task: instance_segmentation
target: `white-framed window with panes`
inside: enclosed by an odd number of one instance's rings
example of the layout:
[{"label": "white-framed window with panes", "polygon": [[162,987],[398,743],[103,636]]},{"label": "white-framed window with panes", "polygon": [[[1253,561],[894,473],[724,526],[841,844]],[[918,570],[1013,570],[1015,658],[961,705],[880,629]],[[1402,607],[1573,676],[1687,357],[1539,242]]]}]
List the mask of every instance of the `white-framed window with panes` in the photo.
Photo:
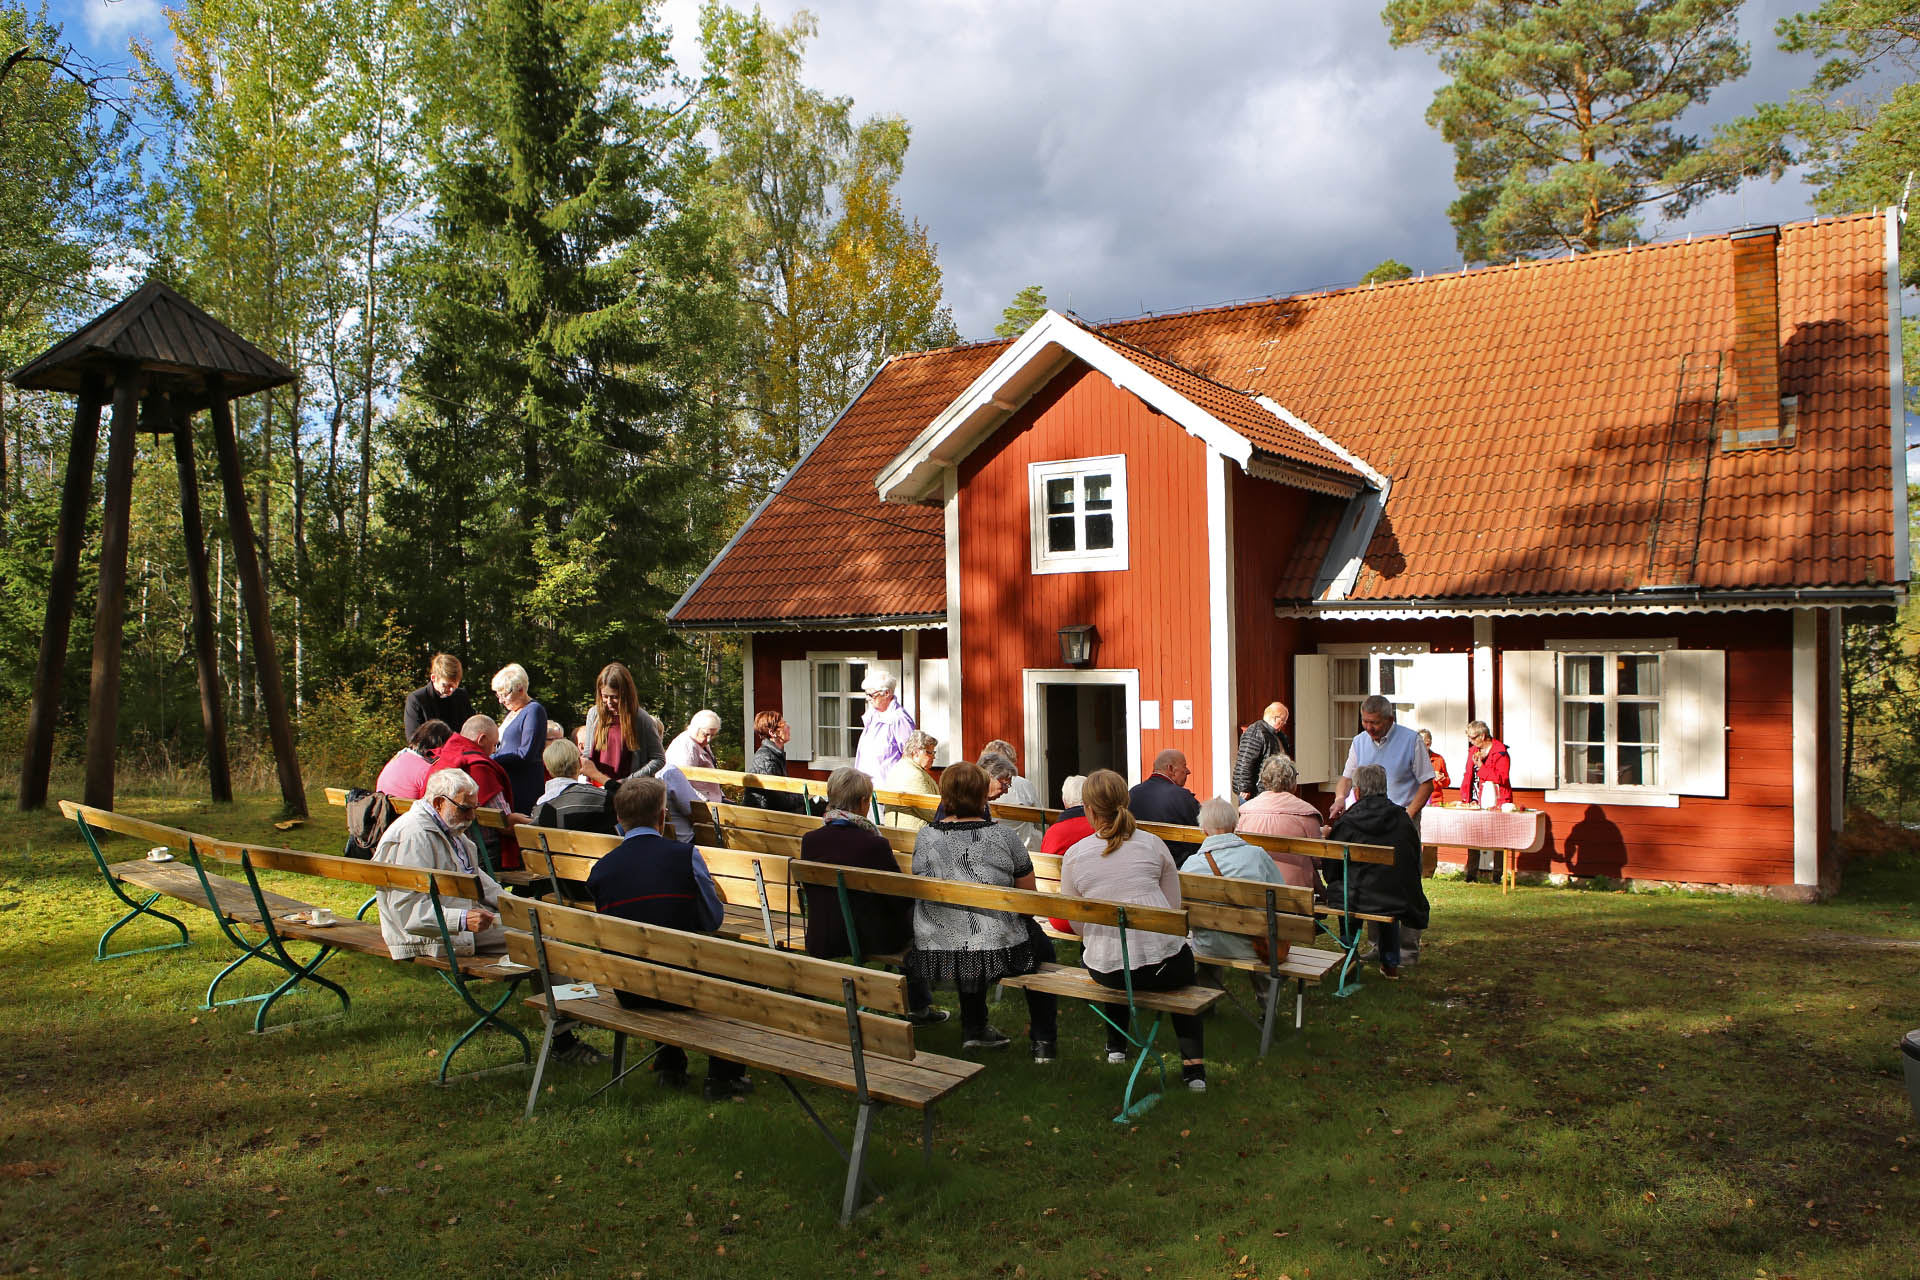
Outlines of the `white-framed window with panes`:
[{"label": "white-framed window with panes", "polygon": [[1408,723],[1417,707],[1413,674],[1417,654],[1427,651],[1423,643],[1400,646],[1324,646],[1322,652],[1327,654],[1331,741],[1327,751],[1336,771],[1344,761],[1353,739],[1360,730],[1360,707],[1366,698],[1377,693],[1394,702],[1397,723]]},{"label": "white-framed window with panes", "polygon": [[828,770],[855,762],[867,700],[861,687],[869,665],[877,659],[874,653],[809,653],[807,657],[811,675],[812,755],[811,768]]},{"label": "white-framed window with panes", "polygon": [[1625,648],[1559,652],[1559,699],[1560,783],[1566,787],[1664,791],[1661,750],[1664,685],[1662,653]]},{"label": "white-framed window with panes", "polygon": [[1121,454],[1099,457],[1033,463],[1029,465],[1031,522],[1031,569],[1034,574],[1125,570],[1128,566],[1126,458]]}]

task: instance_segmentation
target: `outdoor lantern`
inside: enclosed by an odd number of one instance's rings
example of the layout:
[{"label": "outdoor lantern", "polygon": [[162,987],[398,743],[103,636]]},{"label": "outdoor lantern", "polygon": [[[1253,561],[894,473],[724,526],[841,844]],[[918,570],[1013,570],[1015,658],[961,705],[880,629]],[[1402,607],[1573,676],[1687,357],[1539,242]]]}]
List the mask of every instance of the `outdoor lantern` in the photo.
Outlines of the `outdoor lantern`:
[{"label": "outdoor lantern", "polygon": [[1093,652],[1098,639],[1096,628],[1092,623],[1065,626],[1058,631],[1063,665],[1070,667],[1082,667],[1092,665]]}]

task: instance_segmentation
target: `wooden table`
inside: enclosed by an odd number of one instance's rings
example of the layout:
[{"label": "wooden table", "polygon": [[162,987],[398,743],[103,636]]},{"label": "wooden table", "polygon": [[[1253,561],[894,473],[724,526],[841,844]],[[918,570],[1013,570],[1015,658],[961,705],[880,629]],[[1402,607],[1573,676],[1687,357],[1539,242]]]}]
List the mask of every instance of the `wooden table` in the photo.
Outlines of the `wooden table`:
[{"label": "wooden table", "polygon": [[1509,893],[1514,883],[1518,854],[1537,852],[1545,843],[1548,814],[1540,810],[1503,811],[1429,805],[1421,810],[1421,840],[1426,844],[1497,850],[1503,854],[1502,890]]}]

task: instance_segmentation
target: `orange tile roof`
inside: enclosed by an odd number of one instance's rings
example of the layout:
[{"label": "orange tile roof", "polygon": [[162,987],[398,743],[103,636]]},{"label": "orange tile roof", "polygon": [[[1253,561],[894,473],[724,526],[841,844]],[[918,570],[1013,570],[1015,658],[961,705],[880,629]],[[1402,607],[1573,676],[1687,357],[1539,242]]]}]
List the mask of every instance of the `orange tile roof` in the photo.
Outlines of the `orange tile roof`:
[{"label": "orange tile roof", "polygon": [[873,478],[929,422],[972,382],[1007,345],[1001,341],[898,357],[889,362],[810,453],[806,455],[669,614],[675,625],[713,628],[730,623],[793,625],[822,620],[908,621],[945,615],[944,516],[938,508],[883,504]]},{"label": "orange tile roof", "polygon": [[[1871,214],[1782,226],[1778,249],[1780,394],[1800,396],[1797,441],[1787,448],[1723,452],[1716,443],[1741,392],[1733,365],[1734,293],[1731,240],[1723,235],[1088,327],[1267,452],[1307,465],[1350,470],[1342,459],[1244,397],[1264,394],[1393,481],[1388,504],[1350,598],[1356,601],[1595,593],[1688,582],[1706,590],[1887,585],[1894,579],[1893,435],[1884,219]],[[939,614],[945,607],[940,513],[877,503],[873,478],[1006,347],[987,343],[894,360],[677,607],[677,624]],[[1320,499],[1276,594],[1299,600],[1309,594],[1341,505]],[[1669,451],[1710,428],[1714,439],[1703,482],[1683,464],[1662,484]],[[1654,555],[1656,526],[1674,546]]]}]

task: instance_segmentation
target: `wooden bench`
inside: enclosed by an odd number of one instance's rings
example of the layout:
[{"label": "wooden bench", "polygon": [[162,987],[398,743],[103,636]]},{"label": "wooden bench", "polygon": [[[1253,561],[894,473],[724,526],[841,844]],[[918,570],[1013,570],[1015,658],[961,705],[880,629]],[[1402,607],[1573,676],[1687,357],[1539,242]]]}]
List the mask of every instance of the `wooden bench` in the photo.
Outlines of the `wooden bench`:
[{"label": "wooden bench", "polygon": [[[1186,911],[1118,903],[1036,891],[930,878],[902,872],[881,872],[796,860],[788,867],[794,882],[834,888],[841,901],[849,937],[857,936],[857,925],[846,896],[851,892],[867,892],[950,905],[1061,919],[1185,937],[1189,926]],[[1002,976],[999,984],[1089,1001],[1103,1020],[1109,1021],[1101,1005],[1127,1003],[1130,1017],[1145,1009],[1154,1015],[1145,1036],[1136,1036],[1129,1027],[1117,1027],[1139,1049],[1115,1123],[1127,1123],[1153,1105],[1162,1090],[1134,1098],[1135,1085],[1151,1057],[1164,1088],[1165,1068],[1152,1046],[1166,1014],[1204,1014],[1223,994],[1219,989],[1194,985],[1170,991],[1136,991],[1129,981],[1123,989],[1100,985],[1084,968],[1044,962],[1031,974]],[[1125,964],[1125,937],[1122,933],[1122,951]]]},{"label": "wooden bench", "polygon": [[[1179,873],[1182,898],[1193,928],[1241,935],[1267,943],[1269,960],[1225,958],[1194,951],[1197,963],[1267,978],[1265,991],[1255,985],[1261,1012],[1248,1015],[1261,1033],[1259,1056],[1267,1055],[1276,1023],[1278,995],[1282,981],[1291,981],[1295,988],[1295,1030],[1303,1027],[1305,987],[1318,984],[1345,961],[1345,952],[1307,947],[1318,935],[1311,890],[1258,881]],[[1058,892],[1061,859],[1060,855],[1032,854],[1037,890]],[[1079,941],[1078,937],[1048,927],[1047,932],[1057,939]]]},{"label": "wooden bench", "polygon": [[[482,866],[498,883],[510,888],[522,888],[532,883],[535,877],[523,868],[513,869],[498,867],[486,853],[484,842],[475,841],[482,849]],[[510,829],[504,815],[494,809],[483,807],[475,810],[474,819],[477,826],[504,833]],[[347,802],[350,788],[328,787],[324,791],[329,804],[344,808]],[[415,804],[415,800],[403,797],[388,796],[398,813],[405,813]]]},{"label": "wooden bench", "polygon": [[[255,1003],[254,1032],[267,1031],[269,1011],[278,1000],[310,984],[334,992],[346,1014],[352,1002],[344,988],[315,972],[335,952],[356,953],[436,971],[477,1016],[442,1057],[437,1077],[445,1085],[454,1056],[485,1026],[507,1033],[520,1044],[523,1068],[531,1059],[531,1047],[522,1031],[497,1016],[530,971],[502,965],[499,955],[456,956],[440,905],[442,896],[478,900],[482,891],[478,876],[405,867],[226,840],[63,801],[62,814],[75,820],[110,889],[133,909],[107,929],[97,948],[97,959],[115,958],[104,950],[109,936],[143,914],[167,920],[181,932],[181,941],[165,947],[186,945],[187,929],[178,920],[150,908],[162,895],[209,911],[239,955],[216,975],[207,988],[203,1008]],[[445,957],[423,956],[393,961],[377,923],[365,920],[381,889],[425,893],[430,897]],[[374,891],[354,916],[323,927],[291,918],[312,913],[313,904],[264,889],[258,876],[264,871],[290,873]],[[98,840],[102,831],[116,832],[185,856],[184,860],[108,862]],[[221,982],[257,959],[285,976],[268,992],[216,1000]],[[471,982],[499,982],[506,989],[489,1007],[470,991]],[[241,880],[208,872],[208,861],[239,868]],[[288,949],[290,943],[313,944],[319,949],[303,962]],[[151,895],[141,904],[129,899],[121,885],[136,886]],[[256,941],[242,933],[242,929],[262,935]]]},{"label": "wooden bench", "polygon": [[[503,903],[510,956],[538,969],[546,994],[528,1000],[545,1018],[546,1030],[525,1109],[532,1116],[557,1027],[565,1019],[603,1027],[615,1033],[612,1079],[594,1095],[621,1082],[658,1050],[626,1066],[626,1038],[637,1037],[728,1060],[776,1076],[839,1152],[847,1169],[839,1217],[845,1226],[859,1204],[876,1110],[888,1103],[922,1112],[922,1156],[930,1165],[935,1105],[984,1069],[980,1064],[915,1051],[912,1027],[900,1018],[908,1009],[905,978],[849,965],[630,921],[554,904],[512,898]],[[851,1142],[844,1148],[794,1082],[798,1080],[854,1095],[856,1112]],[[620,1004],[616,990],[682,1006],[676,1009],[631,1009]],[[591,998],[561,1000],[555,986],[565,982],[590,982],[597,990]]]}]

